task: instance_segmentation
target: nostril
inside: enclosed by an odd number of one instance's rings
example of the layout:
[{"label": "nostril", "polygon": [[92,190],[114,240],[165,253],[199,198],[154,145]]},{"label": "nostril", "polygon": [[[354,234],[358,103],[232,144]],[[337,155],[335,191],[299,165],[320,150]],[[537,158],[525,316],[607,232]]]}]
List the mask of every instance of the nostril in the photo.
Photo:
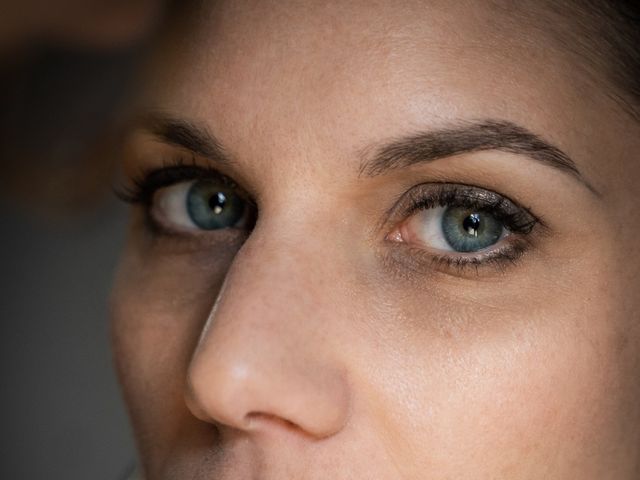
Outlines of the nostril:
[{"label": "nostril", "polygon": [[248,413],[245,418],[249,429],[254,430],[273,428],[281,428],[290,432],[300,434],[306,434],[306,432],[297,424],[291,421],[276,415],[256,411]]}]

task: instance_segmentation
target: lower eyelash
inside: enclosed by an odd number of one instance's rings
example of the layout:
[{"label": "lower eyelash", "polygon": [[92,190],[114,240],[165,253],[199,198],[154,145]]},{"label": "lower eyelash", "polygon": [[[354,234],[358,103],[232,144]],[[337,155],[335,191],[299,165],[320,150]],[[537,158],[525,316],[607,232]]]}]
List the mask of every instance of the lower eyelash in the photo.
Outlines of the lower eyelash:
[{"label": "lower eyelash", "polygon": [[512,238],[509,244],[490,251],[473,254],[457,254],[433,253],[421,248],[396,243],[390,247],[391,251],[389,256],[385,256],[385,263],[393,270],[404,276],[407,270],[421,275],[439,272],[461,277],[471,274],[480,275],[483,270],[489,269],[500,274],[505,274],[508,268],[517,264],[533,246],[531,241],[527,238]]},{"label": "lower eyelash", "polygon": [[469,270],[474,270],[478,275],[480,269],[488,266],[493,267],[500,273],[504,273],[509,266],[516,265],[527,251],[529,247],[529,242],[521,240],[512,242],[512,245],[505,246],[480,255],[470,256],[436,255],[432,255],[431,261],[434,266],[442,268],[452,269],[459,273],[465,273]]}]

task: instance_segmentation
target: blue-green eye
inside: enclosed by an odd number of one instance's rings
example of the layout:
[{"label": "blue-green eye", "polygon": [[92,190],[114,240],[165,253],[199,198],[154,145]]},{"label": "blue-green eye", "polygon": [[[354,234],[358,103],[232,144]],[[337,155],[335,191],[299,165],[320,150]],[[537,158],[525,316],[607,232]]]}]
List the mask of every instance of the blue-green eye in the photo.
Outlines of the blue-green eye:
[{"label": "blue-green eye", "polygon": [[503,222],[490,212],[485,210],[465,207],[449,206],[431,208],[421,211],[412,217],[402,228],[401,237],[406,241],[439,250],[466,253],[482,251],[496,244],[509,233]]},{"label": "blue-green eye", "polygon": [[160,189],[154,194],[153,201],[152,214],[155,221],[168,230],[218,230],[231,228],[240,229],[247,229],[251,227],[255,214],[253,206],[231,187],[217,179],[202,179],[182,182]]},{"label": "blue-green eye", "polygon": [[247,207],[246,201],[230,189],[220,185],[216,181],[206,180],[200,180],[193,183],[189,189],[186,196],[187,211],[192,222],[198,227],[204,230],[211,230],[235,227],[243,218]]},{"label": "blue-green eye", "polygon": [[459,207],[447,207],[442,214],[441,226],[444,238],[448,245],[454,250],[458,252],[476,252],[489,247],[495,244],[500,240],[504,233],[505,229],[502,223],[489,213],[481,210],[477,210]]}]

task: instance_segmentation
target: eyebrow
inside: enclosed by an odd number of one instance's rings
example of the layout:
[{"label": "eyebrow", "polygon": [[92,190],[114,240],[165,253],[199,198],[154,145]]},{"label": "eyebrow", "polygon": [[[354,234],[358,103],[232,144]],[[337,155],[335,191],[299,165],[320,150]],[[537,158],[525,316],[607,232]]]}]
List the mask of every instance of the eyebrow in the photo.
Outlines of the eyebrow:
[{"label": "eyebrow", "polygon": [[[599,196],[599,192],[583,177],[574,161],[562,150],[521,126],[511,122],[502,120],[485,120],[476,122],[465,122],[449,127],[413,134],[376,147],[372,158],[363,158],[359,171],[361,176],[373,177],[417,164],[430,162],[459,154],[491,150],[495,150],[524,155],[542,164],[567,173],[575,178],[595,194]],[[226,165],[233,163],[231,158],[217,139],[207,128],[186,120],[155,113],[143,116],[140,121],[142,127],[168,144],[186,149],[211,160]],[[371,148],[363,150],[362,156],[366,157]]]},{"label": "eyebrow", "polygon": [[[485,120],[477,122],[466,122],[449,127],[415,134],[395,140],[377,147],[372,158],[363,158],[360,168],[360,175],[371,177],[382,175],[392,170],[404,168],[421,163],[429,162],[463,153],[491,150],[495,150],[524,155],[538,162],[569,174],[585,185],[594,193],[598,194],[594,187],[586,181],[573,160],[560,149],[523,127],[509,121],[497,120]],[[366,157],[370,149],[365,149],[362,157]]]},{"label": "eyebrow", "polygon": [[142,128],[161,140],[170,145],[186,149],[198,155],[222,164],[228,164],[232,163],[231,158],[217,138],[204,126],[200,126],[192,122],[176,118],[161,114],[154,113],[145,115],[138,119],[138,123]]}]

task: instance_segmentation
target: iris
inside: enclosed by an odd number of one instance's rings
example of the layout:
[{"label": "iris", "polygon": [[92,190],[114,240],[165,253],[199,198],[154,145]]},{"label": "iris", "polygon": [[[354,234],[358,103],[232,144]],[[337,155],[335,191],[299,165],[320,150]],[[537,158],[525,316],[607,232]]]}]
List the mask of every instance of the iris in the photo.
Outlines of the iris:
[{"label": "iris", "polygon": [[187,194],[186,203],[188,215],[193,223],[198,227],[205,230],[211,230],[235,227],[243,220],[247,207],[246,201],[232,190],[212,180],[200,180],[193,183]]},{"label": "iris", "polygon": [[445,239],[452,249],[459,252],[475,252],[486,248],[498,242],[502,236],[505,230],[503,223],[487,212],[459,207],[449,207],[443,212],[442,219],[442,229]]}]

